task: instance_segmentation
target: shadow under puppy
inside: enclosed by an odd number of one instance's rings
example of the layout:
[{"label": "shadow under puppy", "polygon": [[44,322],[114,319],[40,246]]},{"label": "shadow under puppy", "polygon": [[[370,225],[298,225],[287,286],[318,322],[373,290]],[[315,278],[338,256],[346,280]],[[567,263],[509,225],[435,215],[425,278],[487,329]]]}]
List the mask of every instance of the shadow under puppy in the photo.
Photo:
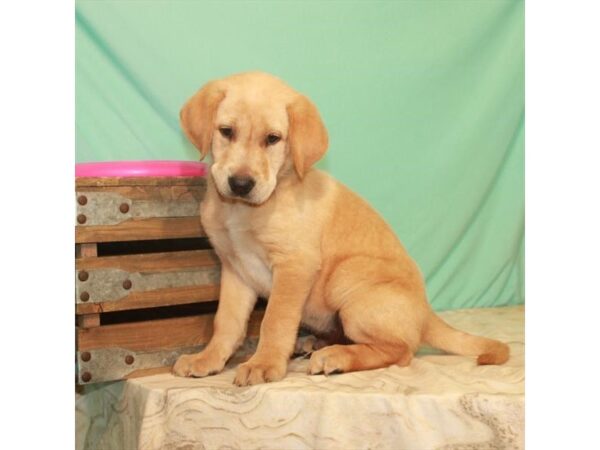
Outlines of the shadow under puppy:
[{"label": "shadow under puppy", "polygon": [[314,103],[270,74],[253,72],[235,75],[208,83],[185,104],[181,112],[181,124],[186,135],[205,157],[211,150],[213,160],[207,182],[207,193],[201,205],[201,222],[222,263],[220,299],[214,323],[214,334],[202,353],[180,356],[173,369],[175,375],[201,377],[218,373],[244,339],[250,314],[259,296],[268,299],[256,352],[249,360],[238,367],[234,383],[244,385],[280,380],[285,376],[289,359],[294,349],[300,323],[319,333],[332,334],[340,323],[344,334],[352,343],[345,345],[329,345],[312,353],[309,363],[310,374],[356,371],[409,363],[422,342],[451,353],[477,356],[477,364],[503,364],[509,357],[509,348],[504,343],[458,331],[441,320],[428,305],[422,274],[385,221],[365,201],[322,171],[311,168],[324,154],[328,146],[327,132]]}]

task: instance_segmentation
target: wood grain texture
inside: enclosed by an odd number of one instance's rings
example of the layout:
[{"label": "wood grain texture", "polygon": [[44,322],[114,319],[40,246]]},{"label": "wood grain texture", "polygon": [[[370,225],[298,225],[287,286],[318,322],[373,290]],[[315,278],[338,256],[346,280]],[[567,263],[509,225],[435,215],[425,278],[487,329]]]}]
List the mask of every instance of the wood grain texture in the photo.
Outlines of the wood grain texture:
[{"label": "wood grain texture", "polygon": [[99,257],[76,261],[76,270],[89,270],[107,268],[119,268],[130,272],[179,270],[185,268],[204,267],[208,267],[220,265],[219,258],[213,250],[193,250],[187,251],[126,255]]},{"label": "wood grain texture", "polygon": [[[205,179],[156,178],[158,179],[138,178],[129,180],[108,178],[100,179],[77,179],[77,197],[99,193],[113,193],[127,202],[132,202],[130,213],[136,211],[136,202],[142,202],[151,214],[153,204],[159,205],[172,204],[176,202],[184,202],[188,204],[199,204],[203,199],[205,192]],[[76,226],[76,243],[83,243],[154,239],[197,237],[205,237],[200,221],[199,209],[189,216],[181,217],[139,217],[125,218],[122,223],[107,225],[88,225],[82,224]],[[94,208],[93,204],[77,205],[79,213],[94,218],[94,211],[99,214],[98,210]]]},{"label": "wood grain texture", "polygon": [[[187,251],[100,257],[76,260],[76,269],[78,273],[85,271],[92,274],[94,269],[120,269],[129,272],[165,273],[197,268],[218,268],[220,264],[218,257],[213,250],[195,250]],[[171,287],[141,291],[132,290],[127,296],[119,300],[94,303],[79,303],[76,307],[77,314],[85,314],[117,311],[202,302],[207,301],[218,300],[219,290],[219,285],[217,283],[204,285]],[[81,283],[83,287],[86,283]]]},{"label": "wood grain texture", "polygon": [[80,177],[76,179],[76,187],[91,186],[141,186],[145,185],[154,186],[172,186],[176,185],[187,186],[206,186],[206,179],[203,177]]},{"label": "wood grain texture", "polygon": [[[77,328],[77,349],[80,351],[113,347],[118,347],[136,351],[185,347],[203,344],[207,343],[212,335],[214,315],[209,314],[195,316],[120,324],[102,326],[88,329]],[[252,315],[248,327],[248,336],[254,336],[258,335],[262,318],[262,311],[255,311]]]},{"label": "wood grain texture", "polygon": [[96,313],[89,314],[77,315],[77,326],[84,328],[91,328],[100,326],[100,314]]},{"label": "wood grain texture", "polygon": [[91,226],[84,227],[78,226],[75,227],[75,237],[76,243],[85,243],[108,242],[162,239],[188,238],[197,237],[207,237],[201,225],[200,216],[196,217],[164,218],[140,219],[134,219],[123,222],[117,225]]},{"label": "wood grain texture", "polygon": [[191,286],[161,289],[145,292],[133,292],[125,298],[118,301],[95,303],[80,303],[76,305],[76,314],[84,314],[110,312],[156,307],[215,301],[219,299],[219,285],[205,285],[203,286]]},{"label": "wood grain texture", "polygon": [[92,258],[97,257],[97,243],[83,243],[81,244],[76,244],[76,260],[82,258]]}]

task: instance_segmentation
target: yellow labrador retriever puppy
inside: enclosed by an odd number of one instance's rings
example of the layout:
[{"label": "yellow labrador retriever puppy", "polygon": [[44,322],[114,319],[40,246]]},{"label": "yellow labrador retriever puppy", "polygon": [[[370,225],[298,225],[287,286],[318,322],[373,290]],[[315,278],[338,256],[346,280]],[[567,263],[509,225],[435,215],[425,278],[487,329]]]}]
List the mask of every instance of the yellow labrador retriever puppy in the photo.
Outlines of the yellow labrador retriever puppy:
[{"label": "yellow labrador retriever puppy", "polygon": [[323,156],[328,146],[328,135],[317,109],[310,100],[271,75],[253,72],[236,75],[208,83],[185,104],[181,112],[181,124],[186,135],[205,157],[211,151],[213,156],[206,196],[201,206],[202,225],[222,262],[220,298],[212,339],[201,353],[181,356],[172,369],[177,376],[201,377],[218,373],[245,337],[248,319],[259,295],[268,299],[257,350],[249,360],[238,367],[234,382],[240,386],[279,380],[285,376],[289,358],[293,352],[300,323],[323,335],[334,333],[340,326],[351,344],[327,346],[311,354],[308,372],[326,374],[380,368],[395,364],[407,366],[422,342],[452,353],[477,356],[477,364],[503,364],[509,357],[509,346],[497,341],[464,333],[449,326],[434,313],[427,302],[424,280],[418,268],[384,220],[362,199],[336,180],[311,166]]}]

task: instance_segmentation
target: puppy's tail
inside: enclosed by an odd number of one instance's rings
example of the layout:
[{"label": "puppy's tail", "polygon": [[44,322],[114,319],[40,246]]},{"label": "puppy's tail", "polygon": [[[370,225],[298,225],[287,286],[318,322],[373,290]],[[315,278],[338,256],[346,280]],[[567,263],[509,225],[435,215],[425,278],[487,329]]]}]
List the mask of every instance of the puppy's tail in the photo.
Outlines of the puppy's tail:
[{"label": "puppy's tail", "polygon": [[499,341],[473,335],[457,330],[446,323],[432,311],[425,325],[423,335],[423,341],[431,346],[445,351],[451,353],[468,356],[477,356],[477,362],[479,365],[502,364],[509,360],[510,352],[509,346]]}]

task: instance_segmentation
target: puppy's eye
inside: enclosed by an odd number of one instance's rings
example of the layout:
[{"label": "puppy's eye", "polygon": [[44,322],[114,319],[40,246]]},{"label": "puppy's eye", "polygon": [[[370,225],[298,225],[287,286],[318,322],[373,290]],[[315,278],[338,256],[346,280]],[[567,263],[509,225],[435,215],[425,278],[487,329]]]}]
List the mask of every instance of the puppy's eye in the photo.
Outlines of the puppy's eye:
[{"label": "puppy's eye", "polygon": [[230,127],[222,126],[224,127],[219,127],[219,131],[221,135],[227,139],[231,139],[233,136],[233,129]]},{"label": "puppy's eye", "polygon": [[269,134],[268,136],[267,134],[266,143],[268,145],[273,145],[280,141],[281,139],[282,138],[278,135],[274,134]]}]

